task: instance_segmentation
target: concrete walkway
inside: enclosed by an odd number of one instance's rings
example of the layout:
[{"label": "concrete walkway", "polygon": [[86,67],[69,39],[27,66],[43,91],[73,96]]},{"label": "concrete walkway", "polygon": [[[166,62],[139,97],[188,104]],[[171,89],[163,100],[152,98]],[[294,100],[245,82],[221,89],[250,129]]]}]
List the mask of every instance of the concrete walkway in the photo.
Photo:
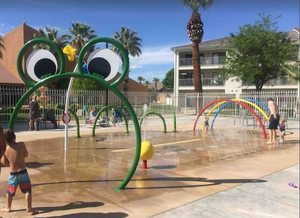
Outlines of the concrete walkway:
[{"label": "concrete walkway", "polygon": [[[157,218],[185,217],[194,218],[192,217],[211,218],[216,217],[220,218],[224,217],[229,218],[270,218],[268,217],[277,218],[299,218],[299,163],[297,165],[262,178],[260,178],[268,182],[260,183],[251,183],[243,184],[237,187],[214,194],[177,208],[163,213],[153,217]],[[287,184],[292,183],[297,184],[298,188],[294,188]]]}]

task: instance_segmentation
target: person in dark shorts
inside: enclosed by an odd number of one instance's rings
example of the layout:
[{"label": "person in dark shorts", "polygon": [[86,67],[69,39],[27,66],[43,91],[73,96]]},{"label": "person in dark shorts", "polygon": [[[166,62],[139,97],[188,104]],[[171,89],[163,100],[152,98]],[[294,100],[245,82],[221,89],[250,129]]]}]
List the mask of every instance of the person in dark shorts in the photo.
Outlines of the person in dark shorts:
[{"label": "person in dark shorts", "polygon": [[209,127],[209,118],[210,117],[206,116],[205,117],[204,125],[205,131],[208,131]]},{"label": "person in dark shorts", "polygon": [[13,198],[16,192],[18,187],[20,187],[20,189],[25,195],[27,203],[27,212],[33,215],[32,202],[31,183],[25,164],[25,159],[28,155],[28,152],[24,143],[22,142],[16,142],[16,136],[12,130],[7,130],[4,134],[5,139],[7,144],[6,150],[4,156],[4,163],[5,165],[9,164],[10,170],[10,174],[8,179],[7,196],[7,207],[2,211],[10,212]]},{"label": "person in dark shorts", "polygon": [[276,143],[276,131],[278,128],[280,117],[279,112],[278,114],[278,109],[277,105],[272,98],[268,98],[268,107],[270,111],[269,128],[268,126],[269,132],[269,139],[268,144],[271,144]]},{"label": "person in dark shorts", "polygon": [[29,126],[30,130],[39,130],[39,124],[40,112],[40,108],[37,100],[37,96],[34,96],[30,102],[29,105]]}]

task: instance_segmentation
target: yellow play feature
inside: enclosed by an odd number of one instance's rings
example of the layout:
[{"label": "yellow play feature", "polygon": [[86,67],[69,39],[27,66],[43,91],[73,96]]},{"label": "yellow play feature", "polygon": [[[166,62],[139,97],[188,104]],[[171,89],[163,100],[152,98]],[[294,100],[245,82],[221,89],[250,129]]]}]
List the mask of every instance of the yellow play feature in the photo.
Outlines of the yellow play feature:
[{"label": "yellow play feature", "polygon": [[140,158],[143,160],[150,160],[152,158],[153,154],[153,147],[151,142],[149,141],[143,141],[141,145],[141,149]]},{"label": "yellow play feature", "polygon": [[[270,118],[264,110],[256,104],[252,102],[248,101],[244,99],[240,99],[236,98],[237,99],[232,99],[232,101],[237,102],[243,102],[248,104],[252,106],[258,110],[266,120],[269,120]],[[207,115],[210,116],[211,114],[212,113],[223,104],[227,103],[227,101],[223,101],[225,102],[220,102],[215,105],[208,111]]]}]

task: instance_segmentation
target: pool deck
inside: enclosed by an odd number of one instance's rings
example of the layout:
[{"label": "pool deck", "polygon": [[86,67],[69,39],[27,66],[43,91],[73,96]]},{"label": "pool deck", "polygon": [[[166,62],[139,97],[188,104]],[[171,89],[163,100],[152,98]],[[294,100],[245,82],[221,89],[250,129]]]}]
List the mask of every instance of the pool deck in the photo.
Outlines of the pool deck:
[{"label": "pool deck", "polygon": [[[29,172],[32,178],[33,188],[33,205],[40,212],[33,217],[112,217],[116,218],[127,217],[201,217],[246,217],[270,217],[274,211],[273,217],[298,217],[299,190],[288,186],[291,181],[299,186],[299,130],[286,137],[286,143],[274,146],[270,146],[263,143],[257,146],[260,150],[252,149],[252,145],[257,143],[257,135],[248,135],[249,144],[242,139],[233,140],[230,136],[226,138],[226,133],[221,137],[211,141],[211,137],[204,138],[206,144],[220,144],[219,149],[212,146],[200,151],[196,145],[200,142],[199,137],[192,137],[185,133],[179,134],[176,138],[161,136],[152,138],[157,154],[150,163],[150,169],[146,170],[138,169],[127,189],[117,193],[114,189],[122,179],[131,162],[133,150],[130,146],[134,140],[132,136],[125,144],[123,136],[109,138],[105,141],[101,135],[121,132],[123,127],[100,129],[95,139],[90,139],[91,129],[86,127],[82,132],[83,142],[76,144],[76,139],[72,139],[74,143],[69,149],[69,155],[65,165],[62,144],[63,131],[50,130],[35,132],[21,132],[17,134],[18,140],[28,141],[29,152],[34,155],[29,157]],[[27,217],[24,207],[24,197],[19,191],[14,201],[12,213],[0,213],[0,217]],[[7,168],[3,168],[0,178],[0,186],[1,190],[0,207],[4,206],[5,181],[9,172]],[[192,124],[180,124],[181,129],[189,129]],[[42,142],[49,138],[49,146],[45,147]],[[282,208],[281,212],[273,209],[277,204]],[[251,213],[252,208],[256,208],[257,212]],[[71,130],[71,135],[75,136],[75,131]],[[229,152],[236,152],[230,157]],[[117,146],[121,141],[123,146]],[[225,155],[229,158],[219,158]],[[277,203],[272,206],[272,200]],[[34,145],[31,141],[39,142]],[[115,142],[109,144],[110,139]],[[184,161],[189,157],[190,161]]]}]

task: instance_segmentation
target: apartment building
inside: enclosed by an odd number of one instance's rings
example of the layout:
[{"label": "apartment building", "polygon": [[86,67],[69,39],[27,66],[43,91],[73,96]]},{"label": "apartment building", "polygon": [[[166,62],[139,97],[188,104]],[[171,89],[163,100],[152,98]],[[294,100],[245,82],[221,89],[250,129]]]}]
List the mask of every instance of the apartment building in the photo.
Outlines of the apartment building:
[{"label": "apartment building", "polygon": [[[221,74],[223,69],[229,43],[229,37],[205,41],[199,45],[203,90],[206,93],[216,94],[225,93],[225,82]],[[193,77],[192,54],[192,47],[190,43],[189,45],[184,45],[171,48],[174,53],[174,95],[178,96],[182,94],[187,94],[194,95]],[[283,89],[292,90],[299,89],[299,84],[295,81],[287,77],[283,77],[276,80],[268,82],[264,87],[264,89],[274,90]],[[295,28],[287,34],[289,38],[299,45],[299,28]],[[243,92],[249,90],[254,90],[256,86],[242,86]]]}]

